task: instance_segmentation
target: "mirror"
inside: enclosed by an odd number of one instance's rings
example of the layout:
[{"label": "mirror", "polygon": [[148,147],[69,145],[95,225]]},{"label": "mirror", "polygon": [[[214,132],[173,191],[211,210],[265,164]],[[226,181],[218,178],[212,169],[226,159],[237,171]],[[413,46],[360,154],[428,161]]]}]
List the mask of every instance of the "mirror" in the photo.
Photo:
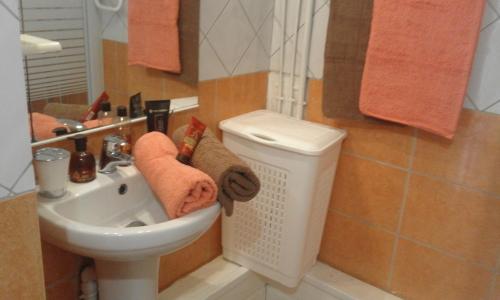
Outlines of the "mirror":
[{"label": "mirror", "polygon": [[[198,74],[199,0],[181,0],[178,19],[181,74],[175,74],[138,65],[128,65],[128,1],[106,0],[93,1],[87,0],[19,0],[20,5],[21,25],[23,36],[23,48],[31,42],[34,42],[24,56],[25,76],[29,111],[31,118],[33,143],[49,139],[64,131],[53,131],[57,127],[64,127],[68,134],[104,125],[109,126],[109,122],[85,122],[104,114],[100,107],[109,112],[112,122],[120,122],[116,112],[119,106],[124,106],[130,116],[130,99],[139,97],[143,108],[145,101],[154,100],[172,99],[171,107],[174,111],[197,107],[197,86]],[[102,100],[109,101],[110,109],[107,104],[102,106]],[[46,44],[42,44],[38,38],[45,39]],[[49,44],[56,47],[44,47]]]}]

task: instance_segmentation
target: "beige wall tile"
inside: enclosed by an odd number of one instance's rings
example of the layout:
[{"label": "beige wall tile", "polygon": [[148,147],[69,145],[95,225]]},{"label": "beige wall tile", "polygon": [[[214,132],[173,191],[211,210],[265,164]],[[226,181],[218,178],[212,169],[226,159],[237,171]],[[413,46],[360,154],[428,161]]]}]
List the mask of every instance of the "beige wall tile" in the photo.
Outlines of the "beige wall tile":
[{"label": "beige wall tile", "polygon": [[406,172],[346,154],[342,154],[340,158],[335,181],[333,187],[330,208],[336,210],[355,216],[362,218],[368,222],[377,224],[391,231],[396,231],[398,223],[399,213],[403,197]]},{"label": "beige wall tile", "polygon": [[499,300],[500,298],[500,275],[497,274],[495,282],[495,290],[493,292],[493,300]]},{"label": "beige wall tile", "polygon": [[68,252],[50,244],[46,242],[42,241],[42,253],[44,269],[45,284],[49,285],[63,278],[69,278],[73,276],[78,276],[80,269],[82,265],[83,258],[81,256]]},{"label": "beige wall tile", "polygon": [[0,202],[0,218],[1,222],[0,231],[0,299],[17,299],[22,300],[45,299],[45,295],[39,230],[37,210],[36,194],[34,192],[22,195],[10,200]]},{"label": "beige wall tile", "polygon": [[216,91],[217,95],[215,109],[215,119],[217,123],[222,120],[248,112],[265,108],[267,91],[267,72],[263,72],[259,73],[256,73],[221,79],[217,79]]},{"label": "beige wall tile", "polygon": [[108,40],[102,40],[103,62],[103,69],[104,85],[106,90],[114,89],[118,89],[116,80],[117,78],[116,73],[117,75],[116,68],[117,64],[116,57],[116,46],[115,48],[116,43],[112,41]]},{"label": "beige wall tile", "polygon": [[458,186],[416,175],[411,178],[408,198],[402,228],[402,234],[411,238],[431,244],[446,251],[492,268],[496,265],[498,252],[500,254],[500,201],[476,192],[470,191]]},{"label": "beige wall tile", "polygon": [[365,121],[330,119],[323,116],[322,107],[322,80],[310,80],[309,84],[308,103],[306,115],[308,120],[340,128],[347,130],[348,135],[343,144],[343,150],[353,152],[365,156],[404,167],[408,167],[409,160],[411,153],[413,132],[412,128],[395,124],[385,123],[377,123]]},{"label": "beige wall tile", "polygon": [[322,243],[319,258],[322,261],[338,269],[376,286],[383,288],[387,288],[387,283],[394,239],[393,235],[357,222],[333,212],[329,212],[324,230]]},{"label": "beige wall tile", "polygon": [[128,44],[116,42],[111,42],[114,43],[115,51],[114,55],[115,55],[113,62],[116,64],[114,67],[116,79],[115,77],[115,84],[114,89],[125,92],[127,91],[128,83],[128,73],[129,69],[128,62]]},{"label": "beige wall tile", "polygon": [[459,300],[486,299],[489,290],[489,286],[492,278],[492,274],[485,270],[480,268],[420,246],[405,240],[400,240],[395,265],[392,288],[392,291],[406,299],[425,300]]},{"label": "beige wall tile", "polygon": [[450,141],[428,133],[420,132],[417,143],[414,167],[416,171],[436,176],[462,184],[500,195],[500,133],[500,116],[464,109],[461,116],[458,129],[454,139]]}]

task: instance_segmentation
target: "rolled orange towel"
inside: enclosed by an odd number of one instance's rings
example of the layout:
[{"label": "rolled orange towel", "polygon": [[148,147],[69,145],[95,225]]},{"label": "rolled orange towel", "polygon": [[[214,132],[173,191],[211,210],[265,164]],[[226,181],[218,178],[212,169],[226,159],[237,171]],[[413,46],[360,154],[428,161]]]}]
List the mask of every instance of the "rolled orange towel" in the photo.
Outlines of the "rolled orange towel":
[{"label": "rolled orange towel", "polygon": [[146,179],[151,188],[163,205],[167,214],[171,218],[177,218],[197,210],[211,206],[215,203],[217,194],[217,187],[214,181],[206,174],[199,170],[183,164],[177,161],[176,158],[178,151],[173,142],[165,135],[159,132],[151,132],[142,136],[136,143],[133,150],[136,165]]},{"label": "rolled orange towel", "polygon": [[64,127],[64,125],[55,118],[51,116],[41,113],[33,112],[31,115],[33,126],[34,135],[36,140],[42,140],[51,138],[56,136],[52,130],[58,127]]}]

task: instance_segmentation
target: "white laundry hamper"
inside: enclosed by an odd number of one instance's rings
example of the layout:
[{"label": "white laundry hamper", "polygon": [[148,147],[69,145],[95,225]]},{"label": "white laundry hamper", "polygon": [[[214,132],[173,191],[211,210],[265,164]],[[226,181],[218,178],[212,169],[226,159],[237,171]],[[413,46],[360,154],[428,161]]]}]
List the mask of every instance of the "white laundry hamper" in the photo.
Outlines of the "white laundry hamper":
[{"label": "white laundry hamper", "polygon": [[314,265],[318,254],[342,140],[346,135],[343,130],[295,119],[284,115],[264,110],[259,110],[232,118],[221,122],[224,145],[249,164],[261,181],[261,190],[255,198],[248,202],[235,202],[233,217],[223,216],[222,229],[222,238],[223,254],[225,258],[289,287],[295,287],[307,271]]}]

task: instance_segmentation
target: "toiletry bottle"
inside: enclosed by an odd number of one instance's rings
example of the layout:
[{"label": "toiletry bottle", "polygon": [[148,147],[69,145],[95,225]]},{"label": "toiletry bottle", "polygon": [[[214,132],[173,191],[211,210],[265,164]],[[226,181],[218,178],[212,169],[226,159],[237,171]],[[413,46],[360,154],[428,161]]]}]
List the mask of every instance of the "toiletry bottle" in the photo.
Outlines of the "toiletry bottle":
[{"label": "toiletry bottle", "polygon": [[95,159],[93,154],[87,151],[87,137],[83,135],[79,134],[71,138],[75,141],[75,145],[76,151],[71,154],[70,165],[69,172],[71,182],[81,183],[90,182],[96,178],[96,164]]},{"label": "toiletry bottle", "polygon": [[[121,137],[121,138],[127,142],[128,148],[124,149],[123,148],[121,149],[122,153],[131,154],[131,135],[130,128],[129,124],[125,124],[118,127],[117,130],[116,134]],[[127,116],[127,108],[124,106],[118,106],[116,112],[117,118],[116,116],[115,121],[116,123],[120,123],[130,120]]]},{"label": "toiletry bottle", "polygon": [[81,117],[79,121],[83,123],[83,122],[96,119],[101,106],[102,101],[106,101],[110,98],[109,97],[106,92],[103,92],[99,97],[99,98],[94,101],[85,112]]},{"label": "toiletry bottle", "polygon": [[103,101],[101,104],[100,110],[98,114],[98,121],[100,126],[103,126],[112,124],[112,118],[111,107],[111,103],[108,101]]}]

